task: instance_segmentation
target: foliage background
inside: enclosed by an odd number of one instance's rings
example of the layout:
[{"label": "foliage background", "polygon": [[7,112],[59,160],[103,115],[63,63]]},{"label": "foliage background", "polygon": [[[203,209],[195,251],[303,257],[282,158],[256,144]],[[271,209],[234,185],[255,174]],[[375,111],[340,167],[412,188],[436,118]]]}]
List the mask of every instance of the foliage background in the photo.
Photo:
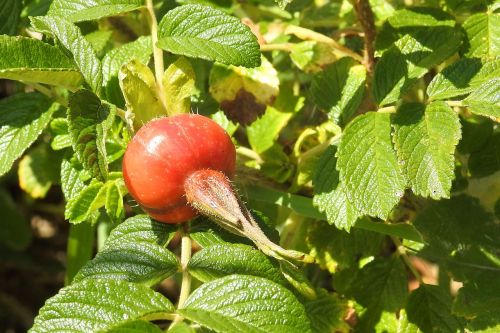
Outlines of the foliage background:
[{"label": "foliage background", "polygon": [[[146,1],[10,0],[0,3],[0,175],[0,331],[26,331],[49,296],[32,331],[54,330],[52,313],[61,311],[65,325],[76,325],[81,329],[158,331],[179,314],[188,319],[176,331],[257,331],[458,332],[499,332],[500,181],[499,82],[500,19],[497,1],[319,1],[299,0],[277,3],[270,1]],[[310,253],[318,262],[295,269],[253,250],[247,240],[233,236],[201,218],[181,230],[149,221],[141,212],[126,192],[121,175],[121,157],[133,131],[153,117],[191,111],[212,117],[231,134],[238,148],[238,187],[269,237],[286,248]],[[96,302],[91,311],[108,311],[109,324],[102,326],[92,318],[79,317],[88,302]],[[174,306],[186,275],[192,276],[192,293],[185,304]],[[186,267],[181,246],[188,233],[194,254]],[[268,314],[258,319],[243,316],[257,308]],[[239,297],[251,299],[246,306],[228,301]],[[215,301],[209,291],[216,287],[224,297]],[[160,25],[156,27],[151,17],[152,9]],[[65,302],[74,302],[74,307],[57,307]],[[283,310],[273,317],[273,305]],[[69,285],[64,293],[57,292],[64,285]],[[220,308],[225,300],[230,310]]]}]

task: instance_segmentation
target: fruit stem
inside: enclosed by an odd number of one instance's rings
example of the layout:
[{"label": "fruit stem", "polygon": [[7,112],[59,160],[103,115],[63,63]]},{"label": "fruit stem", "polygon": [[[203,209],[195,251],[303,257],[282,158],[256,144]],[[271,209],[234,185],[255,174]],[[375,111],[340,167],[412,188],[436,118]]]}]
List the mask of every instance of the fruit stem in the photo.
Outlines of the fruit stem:
[{"label": "fruit stem", "polygon": [[187,232],[183,231],[181,241],[181,260],[182,278],[180,294],[178,303],[178,307],[181,308],[187,299],[190,293],[191,285],[191,276],[188,271],[188,264],[191,258],[192,250],[192,242],[190,236]]},{"label": "fruit stem", "polygon": [[199,170],[190,175],[186,180],[184,185],[187,201],[197,210],[202,214],[208,217],[225,229],[233,233],[250,239],[264,253],[277,259],[288,261],[289,260],[310,263],[314,262],[314,258],[306,254],[297,251],[287,250],[269,240],[257,223],[247,208],[236,193],[229,179],[221,172],[213,170]]}]

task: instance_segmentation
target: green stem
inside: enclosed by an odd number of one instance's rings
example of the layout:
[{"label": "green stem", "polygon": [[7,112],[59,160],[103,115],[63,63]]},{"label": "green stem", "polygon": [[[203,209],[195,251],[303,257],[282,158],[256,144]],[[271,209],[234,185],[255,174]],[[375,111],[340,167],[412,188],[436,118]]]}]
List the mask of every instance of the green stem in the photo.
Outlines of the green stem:
[{"label": "green stem", "polygon": [[62,97],[58,94],[52,89],[48,88],[41,84],[35,83],[24,83],[41,93],[54,100],[62,106],[64,107],[68,107],[68,102]]},{"label": "green stem", "polygon": [[361,63],[363,63],[363,57],[355,52],[329,37],[315,31],[301,27],[297,26],[290,25],[285,32],[287,34],[292,34],[296,36],[301,39],[308,40],[312,40],[320,43],[324,43],[330,45],[340,53],[340,54],[351,57]]},{"label": "green stem", "polygon": [[259,154],[252,150],[248,148],[243,146],[239,146],[236,150],[237,154],[238,154],[256,161],[257,163],[261,164],[264,162],[262,158]]},{"label": "green stem", "polygon": [[191,285],[191,276],[188,271],[188,264],[191,258],[192,252],[192,243],[189,233],[183,232],[181,243],[181,258],[182,278],[180,294],[178,304],[178,308],[182,308],[190,293]]},{"label": "green stem", "polygon": [[281,43],[279,44],[265,44],[260,46],[260,48],[261,52],[278,51],[292,52],[293,44],[291,43]]},{"label": "green stem", "polygon": [[422,284],[423,282],[421,275],[416,269],[413,265],[406,251],[406,249],[402,244],[398,237],[391,236],[391,239],[395,245],[396,245],[398,254],[402,259],[406,265],[410,270],[416,279]]},{"label": "green stem", "polygon": [[146,0],[146,7],[148,12],[152,42],[155,73],[156,80],[159,93],[158,94],[162,103],[166,108],[165,94],[164,96],[163,81],[164,68],[163,55],[163,50],[157,47],[158,37],[158,25],[154,10],[153,0]]}]

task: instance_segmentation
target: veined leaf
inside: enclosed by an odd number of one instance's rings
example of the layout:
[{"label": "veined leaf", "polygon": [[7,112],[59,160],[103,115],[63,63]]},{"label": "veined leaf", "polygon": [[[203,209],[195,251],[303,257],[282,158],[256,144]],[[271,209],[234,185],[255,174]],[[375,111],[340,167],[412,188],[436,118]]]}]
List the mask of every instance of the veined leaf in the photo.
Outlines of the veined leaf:
[{"label": "veined leaf", "polygon": [[443,102],[435,102],[426,106],[419,104],[404,104],[399,108],[394,120],[395,131],[394,140],[399,160],[405,174],[414,193],[421,196],[437,199],[449,197],[454,173],[454,154],[456,146],[461,136],[459,119],[457,114]]},{"label": "veined leaf", "polygon": [[458,48],[461,42],[461,35],[459,31],[450,27],[435,27],[426,29],[419,30],[412,35],[406,35],[401,38],[388,50],[383,54],[376,66],[374,76],[373,94],[376,101],[379,105],[385,105],[396,101],[417,79],[421,77],[432,67],[442,62],[454,53]]},{"label": "veined leaf", "polygon": [[237,66],[256,67],[260,65],[260,49],[257,40],[248,27],[243,24],[235,17],[231,16],[220,10],[207,6],[195,4],[191,4],[178,7],[170,11],[164,16],[159,25],[159,37],[158,46],[172,53],[230,64]]},{"label": "veined leaf", "polygon": [[82,166],[73,155],[67,152],[61,163],[61,185],[62,191],[66,200],[69,201],[78,195],[78,194],[85,186],[84,180],[86,180],[89,176]]},{"label": "veined leaf", "polygon": [[313,177],[314,193],[313,203],[320,211],[325,213],[329,223],[334,225],[339,229],[344,229],[348,232],[361,215],[354,205],[347,199],[345,185],[340,182],[339,173],[336,168],[337,164],[337,160],[336,156],[337,150],[337,146],[330,146],[322,155],[319,160]]},{"label": "veined leaf", "polygon": [[313,78],[311,85],[311,93],[317,105],[324,110],[329,112],[329,116],[337,122],[346,123],[357,109],[362,100],[364,93],[364,86],[366,75],[366,71],[364,66],[357,64],[352,58],[344,57],[333,64],[325,68],[324,71],[317,73]]},{"label": "veined leaf", "polygon": [[496,122],[500,122],[500,79],[497,75],[497,77],[492,79],[485,82],[471,93],[464,101],[464,104],[468,106],[473,113],[489,117],[496,121]]},{"label": "veined leaf", "polygon": [[148,63],[152,53],[152,48],[151,37],[147,36],[140,36],[137,40],[123,45],[108,52],[102,60],[103,84],[107,99],[116,105],[121,107],[124,106],[124,99],[120,90],[118,79],[118,74],[121,67],[134,59],[144,64]]},{"label": "veined leaf", "polygon": [[[108,333],[162,333],[163,331],[157,326],[152,323],[146,321],[140,320],[130,321],[106,331]],[[170,327],[168,332],[175,333]],[[189,333],[195,333],[194,332],[187,332]],[[180,333],[182,332],[177,332]]]},{"label": "veined leaf", "polygon": [[174,312],[174,307],[168,299],[147,287],[123,281],[105,280],[93,280],[89,279],[71,285],[60,290],[58,294],[48,300],[41,309],[30,332],[46,332],[80,330],[87,332],[105,331],[119,325],[145,317],[161,319]]},{"label": "veined leaf", "polygon": [[177,259],[173,253],[151,241],[143,241],[135,242],[132,237],[128,237],[127,241],[107,246],[96,255],[96,257],[83,266],[75,277],[73,281],[77,282],[86,279],[99,279],[122,280],[142,284],[148,286],[154,285],[175,273],[178,269],[178,263]]},{"label": "veined leaf", "polygon": [[38,40],[24,37],[12,37],[0,35],[0,78],[64,86],[73,90],[83,82],[83,77],[70,59],[59,49],[55,47]]},{"label": "veined leaf", "polygon": [[177,226],[153,221],[148,215],[136,215],[136,216],[129,218],[112,230],[105,244],[105,248],[109,246],[112,247],[116,244],[128,242],[146,242],[155,243],[162,247],[165,247],[173,237],[177,230]]},{"label": "veined leaf", "polygon": [[190,97],[195,93],[195,80],[196,78],[194,70],[189,61],[185,57],[181,57],[168,67],[163,76],[163,86],[166,103],[166,108],[169,114],[188,113],[191,111],[191,102]]},{"label": "veined leaf", "polygon": [[86,169],[90,170],[93,176],[100,180],[105,180],[108,174],[106,148],[105,143],[107,131],[110,129],[113,122],[116,109],[113,105],[101,101],[98,97],[88,90],[80,90],[70,96],[68,113],[69,129],[73,143],[73,148],[78,158]]},{"label": "veined leaf", "polygon": [[310,325],[303,306],[290,291],[280,285],[263,278],[241,275],[230,275],[204,284],[193,292],[182,307],[177,310],[180,314],[189,319],[218,332],[265,333],[263,332],[276,333],[286,332],[291,333],[311,333]]},{"label": "veined leaf", "polygon": [[125,98],[127,109],[134,113],[134,127],[138,129],[151,120],[160,116],[165,116],[167,112],[161,102],[157,85],[153,73],[147,66],[136,60],[132,60],[131,62],[125,65],[120,69],[119,78],[120,86]]},{"label": "veined leaf", "polygon": [[125,211],[123,205],[123,197],[126,193],[126,188],[122,180],[120,179],[113,182],[107,189],[105,206],[106,212],[112,221],[120,223],[123,219],[125,215]]},{"label": "veined leaf", "polygon": [[480,13],[470,16],[463,24],[467,39],[464,49],[466,57],[480,57],[492,59],[500,54],[500,14],[490,11],[492,12]]},{"label": "veined leaf", "polygon": [[65,18],[70,21],[75,22],[93,20],[109,16],[116,15],[134,10],[144,6],[144,0],[94,0],[90,1],[84,0],[54,0],[51,5],[47,14],[50,16],[60,16]]},{"label": "veined leaf", "polygon": [[94,213],[99,208],[104,206],[106,201],[106,188],[102,182],[94,182],[81,190],[77,195],[77,196],[67,202],[65,217],[67,219],[72,223],[80,223],[88,219],[92,213]]},{"label": "veined leaf", "polygon": [[344,183],[347,197],[361,213],[379,217],[385,219],[402,196],[405,188],[405,181],[399,167],[395,151],[392,146],[391,133],[390,114],[369,112],[354,119],[346,128],[337,153],[338,157],[337,166],[340,172],[340,181]]},{"label": "veined leaf", "polygon": [[276,144],[276,140],[279,134],[293,115],[293,113],[285,112],[281,112],[272,107],[268,107],[263,116],[255,121],[247,127],[247,134],[250,145],[255,152],[262,153],[269,149]]},{"label": "veined leaf", "polygon": [[113,48],[113,43],[112,39],[113,35],[113,30],[97,30],[87,34],[84,36],[90,43],[95,51],[98,58],[101,59],[109,50]]},{"label": "veined leaf", "polygon": [[427,93],[431,99],[444,99],[467,94],[480,87],[487,81],[500,76],[500,59],[484,62],[477,58],[462,58],[444,69],[433,78],[427,89]]},{"label": "veined leaf", "polygon": [[206,282],[232,274],[242,274],[246,275],[259,276],[281,284],[286,282],[282,276],[277,265],[273,262],[261,252],[250,246],[241,244],[218,244],[206,247],[194,254],[189,263],[188,268],[190,273],[202,282]]},{"label": "veined leaf", "polygon": [[44,33],[49,33],[59,41],[68,51],[72,53],[74,60],[86,82],[90,85],[94,92],[99,95],[102,83],[102,73],[100,60],[97,57],[89,41],[86,40],[77,26],[61,17],[54,17],[44,16],[42,17],[31,17],[31,23],[35,29]]},{"label": "veined leaf", "polygon": [[22,0],[10,0],[8,1],[3,1],[0,5],[0,34],[13,35],[17,31],[21,10],[23,6]]},{"label": "veined leaf", "polygon": [[458,320],[451,313],[451,296],[444,290],[437,286],[421,284],[419,288],[415,290],[410,294],[406,308],[408,322],[413,323],[417,326],[424,332],[445,332],[454,333],[458,331],[460,327]]},{"label": "veined leaf", "polygon": [[408,295],[407,276],[404,265],[400,257],[396,256],[386,259],[376,259],[362,268],[353,282],[353,292],[356,299],[362,305],[371,310],[376,309],[384,310],[393,312],[401,308],[404,304]]},{"label": "veined leaf", "polygon": [[50,121],[52,114],[60,107],[56,104],[50,105],[50,101],[43,95],[36,93],[25,93],[14,95],[0,100],[0,151],[2,151],[0,158],[0,176],[9,171],[13,164],[22,154],[37,138]]}]

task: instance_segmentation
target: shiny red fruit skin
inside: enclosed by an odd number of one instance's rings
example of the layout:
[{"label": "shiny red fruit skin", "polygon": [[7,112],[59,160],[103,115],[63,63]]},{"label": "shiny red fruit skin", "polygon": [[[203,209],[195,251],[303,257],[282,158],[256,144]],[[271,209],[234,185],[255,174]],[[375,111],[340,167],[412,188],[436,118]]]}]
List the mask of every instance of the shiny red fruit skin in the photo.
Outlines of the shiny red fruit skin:
[{"label": "shiny red fruit skin", "polygon": [[194,172],[203,169],[208,169],[220,171],[230,178],[234,175],[236,154],[234,145],[226,132],[215,122],[204,116],[192,114],[181,114],[175,116],[153,120],[142,127],[135,135],[127,147],[123,160],[123,174],[125,182],[130,194],[147,213],[156,220],[167,223],[180,223],[185,222],[197,215],[196,211],[187,204],[185,196],[184,185],[185,179]]}]

